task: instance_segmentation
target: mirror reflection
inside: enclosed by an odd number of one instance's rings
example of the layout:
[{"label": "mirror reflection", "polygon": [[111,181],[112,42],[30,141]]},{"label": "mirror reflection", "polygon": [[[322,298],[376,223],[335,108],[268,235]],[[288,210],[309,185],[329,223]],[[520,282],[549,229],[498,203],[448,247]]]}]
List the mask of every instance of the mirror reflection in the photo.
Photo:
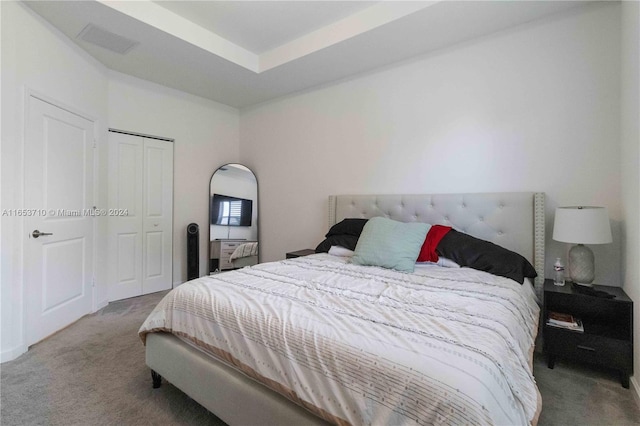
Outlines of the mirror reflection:
[{"label": "mirror reflection", "polygon": [[257,181],[253,172],[245,166],[238,164],[226,164],[215,171],[210,182],[209,201],[210,233],[209,268],[210,274],[257,264],[258,260],[258,192]]}]

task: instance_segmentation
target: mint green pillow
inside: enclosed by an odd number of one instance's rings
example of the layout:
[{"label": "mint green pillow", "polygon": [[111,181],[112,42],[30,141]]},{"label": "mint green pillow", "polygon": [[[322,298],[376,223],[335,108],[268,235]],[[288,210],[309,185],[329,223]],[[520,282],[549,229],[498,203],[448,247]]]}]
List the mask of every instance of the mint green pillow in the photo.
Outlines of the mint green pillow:
[{"label": "mint green pillow", "polygon": [[352,263],[359,265],[366,265],[377,266],[407,272],[413,272],[416,261],[431,225],[423,223],[405,223],[381,217],[373,217],[366,223],[356,245]]}]

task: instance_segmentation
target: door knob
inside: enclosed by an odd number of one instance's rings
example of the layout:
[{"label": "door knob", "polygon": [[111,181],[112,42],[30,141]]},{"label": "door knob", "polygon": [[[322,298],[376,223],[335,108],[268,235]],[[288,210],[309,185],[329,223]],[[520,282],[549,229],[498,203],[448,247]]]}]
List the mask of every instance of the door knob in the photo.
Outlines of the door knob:
[{"label": "door knob", "polygon": [[37,238],[41,236],[43,236],[54,235],[51,233],[41,232],[38,230],[34,230],[32,233],[33,238]]}]

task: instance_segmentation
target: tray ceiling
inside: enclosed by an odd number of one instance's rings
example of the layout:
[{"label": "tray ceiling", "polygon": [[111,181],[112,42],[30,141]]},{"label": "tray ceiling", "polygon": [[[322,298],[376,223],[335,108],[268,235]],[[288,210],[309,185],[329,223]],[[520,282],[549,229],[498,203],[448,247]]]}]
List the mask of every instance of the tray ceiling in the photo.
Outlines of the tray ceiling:
[{"label": "tray ceiling", "polygon": [[[87,0],[83,1],[25,1],[27,5],[108,68],[235,107],[242,108],[382,67],[458,43],[562,12],[585,3],[578,1],[460,1],[387,1],[380,2],[326,1],[102,1]],[[109,41],[116,43],[124,40],[135,44],[123,54],[109,48]],[[105,38],[88,41],[79,36],[88,27]]]}]

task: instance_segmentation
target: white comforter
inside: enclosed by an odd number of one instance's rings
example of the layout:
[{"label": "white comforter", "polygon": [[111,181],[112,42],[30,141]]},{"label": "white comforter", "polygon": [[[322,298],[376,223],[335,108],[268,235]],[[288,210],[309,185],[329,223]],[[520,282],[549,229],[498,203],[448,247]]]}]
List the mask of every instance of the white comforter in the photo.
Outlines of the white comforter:
[{"label": "white comforter", "polygon": [[531,350],[536,333],[539,310],[530,284],[520,285],[514,281],[466,268],[457,269],[437,267],[420,268],[413,275],[379,268],[353,265],[343,258],[319,254],[278,262],[268,263],[202,278],[183,284],[168,294],[149,316],[140,329],[141,338],[152,331],[170,331],[194,343],[328,420],[337,423],[388,425],[411,424],[482,424],[527,425],[537,416],[538,394],[530,365]]}]

